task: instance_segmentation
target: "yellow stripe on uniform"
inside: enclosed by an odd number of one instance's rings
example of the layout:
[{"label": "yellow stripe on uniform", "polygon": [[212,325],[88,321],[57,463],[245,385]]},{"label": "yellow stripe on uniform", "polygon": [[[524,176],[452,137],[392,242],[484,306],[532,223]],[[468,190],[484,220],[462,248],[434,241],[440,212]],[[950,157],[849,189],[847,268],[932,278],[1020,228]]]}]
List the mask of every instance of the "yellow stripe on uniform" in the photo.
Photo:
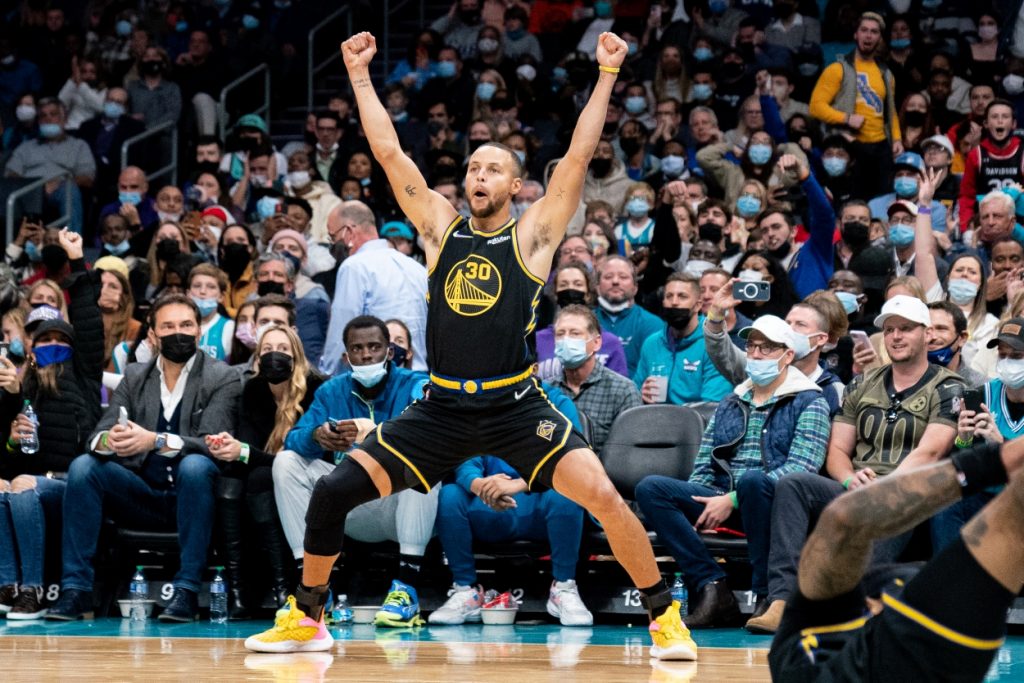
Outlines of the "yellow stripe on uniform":
[{"label": "yellow stripe on uniform", "polygon": [[453,380],[438,376],[431,373],[430,378],[431,383],[445,389],[456,391],[462,391],[469,394],[474,394],[480,391],[489,391],[515,385],[530,377],[532,373],[532,368],[528,368],[520,374],[499,379],[482,381],[478,380]]},{"label": "yellow stripe on uniform", "polygon": [[887,593],[883,593],[882,597],[883,603],[905,617],[915,622],[936,634],[952,642],[967,648],[978,650],[994,650],[1000,648],[1003,644],[1005,639],[981,639],[963,634],[941,624],[910,606]]},{"label": "yellow stripe on uniform", "polygon": [[805,637],[820,634],[836,633],[854,630],[858,629],[864,626],[867,621],[867,617],[862,617],[857,619],[837,624],[817,627],[809,627],[800,631],[801,636]]},{"label": "yellow stripe on uniform", "polygon": [[566,422],[567,427],[560,442],[541,459],[533,471],[528,482],[528,489],[532,488],[533,482],[540,470],[549,459],[562,448],[564,447],[573,429],[573,425],[570,419],[558,410],[548,398],[546,394],[541,387],[538,381],[534,378],[533,382],[535,387],[554,412],[562,417]]},{"label": "yellow stripe on uniform", "polygon": [[[462,215],[457,215],[446,229],[439,246],[438,251],[439,256],[449,237],[462,218]],[[427,270],[428,277],[431,275],[436,267],[437,263],[436,263]]]},{"label": "yellow stripe on uniform", "polygon": [[395,456],[409,468],[413,471],[416,476],[423,485],[427,494],[432,489],[423,476],[413,464],[395,448],[385,442],[383,438],[382,431],[383,423],[377,427],[377,438],[379,443]]},{"label": "yellow stripe on uniform", "polygon": [[546,282],[531,272],[525,264],[521,254],[518,239],[518,225],[516,225],[512,232],[514,252],[518,263],[525,274],[531,279],[543,287],[546,283]]},{"label": "yellow stripe on uniform", "polygon": [[469,226],[472,233],[479,236],[488,237],[494,237],[499,235],[508,228],[515,222],[515,218],[511,218],[498,229],[491,231],[483,231],[476,229],[471,221],[469,222]]}]

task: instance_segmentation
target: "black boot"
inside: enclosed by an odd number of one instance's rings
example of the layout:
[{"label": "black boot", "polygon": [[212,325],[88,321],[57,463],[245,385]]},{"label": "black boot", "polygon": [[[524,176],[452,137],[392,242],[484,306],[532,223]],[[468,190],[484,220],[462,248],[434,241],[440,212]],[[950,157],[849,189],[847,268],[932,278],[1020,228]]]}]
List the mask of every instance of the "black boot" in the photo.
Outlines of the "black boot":
[{"label": "black boot", "polygon": [[273,491],[264,492],[247,496],[250,512],[256,524],[264,553],[264,558],[270,571],[271,589],[275,604],[279,607],[285,604],[297,580],[292,571],[294,562],[280,523]]},{"label": "black boot", "polygon": [[740,617],[738,602],[723,578],[718,581],[707,583],[691,599],[689,616],[683,622],[691,629],[709,628],[733,626]]},{"label": "black boot", "polygon": [[242,568],[243,564],[244,496],[244,480],[221,476],[219,480],[217,506],[218,524],[222,537],[221,547],[228,590],[228,616],[230,620],[242,620],[252,618],[244,597],[244,582]]}]

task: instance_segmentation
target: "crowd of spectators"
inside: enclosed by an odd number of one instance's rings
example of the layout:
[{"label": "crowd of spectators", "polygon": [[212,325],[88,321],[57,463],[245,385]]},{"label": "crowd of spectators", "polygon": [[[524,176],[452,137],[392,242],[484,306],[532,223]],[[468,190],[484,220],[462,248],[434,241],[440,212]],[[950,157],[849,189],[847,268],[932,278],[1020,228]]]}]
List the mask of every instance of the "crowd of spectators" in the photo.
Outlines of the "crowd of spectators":
[{"label": "crowd of spectators", "polygon": [[[739,608],[721,567],[700,537],[723,528],[746,535],[757,604],[747,628],[773,633],[791,596],[799,550],[828,500],[896,471],[936,460],[973,443],[1016,438],[1024,426],[1024,135],[1016,126],[1024,105],[1024,13],[1013,3],[696,0],[615,1],[459,0],[412,38],[404,58],[375,83],[406,152],[437,191],[469,217],[462,186],[468,157],[485,142],[500,142],[519,156],[524,182],[511,207],[515,218],[545,193],[549,162],[559,159],[598,73],[593,53],[599,33],[614,30],[629,46],[579,204],[538,305],[534,347],[539,379],[601,453],[615,419],[631,407],[662,403],[693,406],[707,422],[690,479],[646,478],[634,491],[638,506],[679,565],[691,594],[690,627],[735,623]],[[75,618],[92,613],[93,566],[104,514],[120,524],[178,530],[182,557],[165,620],[192,620],[211,544],[224,556],[234,618],[252,614],[260,581],[282,601],[301,562],[305,507],[316,481],[371,429],[422,396],[426,382],[427,277],[420,236],[399,209],[387,177],[369,149],[347,83],[282,141],[260,115],[237,116],[228,140],[216,138],[219,90],[231,77],[267,60],[286,103],[300,67],[294,56],[317,11],[312,0],[117,3],[100,0],[72,10],[55,3],[16,3],[0,33],[0,146],[5,177],[42,179],[69,172],[72,183],[47,183],[42,212],[22,216],[0,272],[0,435],[0,607],[10,619]],[[582,510],[560,497],[527,493],[508,464],[482,453],[429,496],[411,492],[355,509],[345,529],[356,539],[399,543],[397,578],[388,599],[418,584],[428,542],[439,535],[456,585],[435,624],[475,618],[481,597],[468,539],[552,538],[552,599],[564,624],[590,623],[575,583]],[[183,135],[182,184],[153,183],[139,165],[120,166],[121,142],[168,121]],[[928,521],[933,547],[942,547],[992,494],[985,491]],[[42,593],[45,535],[62,536],[62,593],[55,606]],[[21,448],[32,424],[20,411],[28,400],[38,414],[39,453]],[[877,562],[905,560],[909,536],[879,546]],[[68,200],[74,209],[67,230],[46,226]],[[259,548],[241,542],[255,524]]]}]

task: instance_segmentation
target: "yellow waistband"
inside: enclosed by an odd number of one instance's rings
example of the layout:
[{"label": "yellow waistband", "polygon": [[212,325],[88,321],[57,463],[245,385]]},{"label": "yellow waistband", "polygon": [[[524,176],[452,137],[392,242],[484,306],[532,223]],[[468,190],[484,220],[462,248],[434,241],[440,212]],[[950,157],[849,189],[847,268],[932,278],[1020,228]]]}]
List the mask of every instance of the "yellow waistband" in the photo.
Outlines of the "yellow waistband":
[{"label": "yellow waistband", "polygon": [[461,380],[442,377],[431,373],[430,378],[431,383],[439,387],[450,390],[463,392],[469,394],[474,394],[480,391],[489,391],[511,386],[523,381],[532,376],[532,367],[516,375],[491,379],[473,380]]}]

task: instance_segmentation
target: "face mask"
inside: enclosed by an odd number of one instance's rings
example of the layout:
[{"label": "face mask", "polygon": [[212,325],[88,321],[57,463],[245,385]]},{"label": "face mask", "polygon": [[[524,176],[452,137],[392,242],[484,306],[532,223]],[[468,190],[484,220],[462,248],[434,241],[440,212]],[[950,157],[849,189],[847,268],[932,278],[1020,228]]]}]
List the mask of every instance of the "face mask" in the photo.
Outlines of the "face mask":
[{"label": "face mask", "polygon": [[285,295],[285,287],[284,283],[269,281],[263,281],[258,284],[257,292],[260,297],[272,294]]},{"label": "face mask", "polygon": [[713,57],[713,52],[710,48],[702,46],[695,49],[693,55],[694,59],[699,62],[703,62],[710,61]]},{"label": "face mask", "polygon": [[516,73],[519,78],[528,82],[532,82],[536,77],[536,70],[531,64],[523,64],[516,69]]},{"label": "face mask", "polygon": [[498,41],[492,38],[484,38],[479,40],[477,45],[480,52],[484,54],[491,54],[497,51],[499,47]]},{"label": "face mask", "polygon": [[684,158],[676,155],[666,155],[661,161],[661,170],[668,178],[679,178],[685,169],[685,162]]},{"label": "face mask", "polygon": [[526,160],[526,152],[522,150],[513,150],[515,154],[519,160],[520,164],[525,164]]},{"label": "face mask", "polygon": [[42,138],[49,139],[53,139],[58,137],[63,133],[63,128],[61,124],[51,123],[44,123],[39,125],[39,131]]},{"label": "face mask", "polygon": [[894,39],[890,41],[890,45],[892,49],[899,50],[906,49],[910,47],[911,43],[910,39],[904,38],[899,39]]},{"label": "face mask", "polygon": [[917,194],[918,188],[918,183],[917,179],[912,177],[903,176],[895,178],[893,188],[898,197],[909,198]]},{"label": "face mask", "polygon": [[361,178],[359,181],[361,186],[364,187],[368,187],[371,183],[371,178],[369,177],[364,177],[366,178]]},{"label": "face mask", "polygon": [[606,0],[597,0],[594,4],[594,12],[596,17],[601,18],[607,18],[612,16],[612,4]]},{"label": "face mask", "polygon": [[698,226],[698,237],[703,240],[707,240],[712,242],[715,244],[719,244],[723,235],[723,231],[722,227],[715,223],[707,222]]},{"label": "face mask", "polygon": [[56,274],[61,272],[68,261],[67,254],[62,247],[55,245],[48,245],[41,250],[42,262],[45,268],[52,274]]},{"label": "face mask", "polygon": [[489,82],[482,82],[477,84],[476,93],[477,98],[483,102],[490,102],[498,87],[494,84]]},{"label": "face mask", "polygon": [[677,331],[684,331],[691,321],[693,313],[692,309],[686,308],[667,308],[663,310],[663,317],[671,328]]},{"label": "face mask", "polygon": [[291,5],[291,0],[274,0],[274,7],[278,9],[288,9]]},{"label": "face mask", "polygon": [[294,366],[294,359],[289,355],[278,351],[263,353],[259,358],[259,376],[263,378],[270,384],[278,384],[291,378]]},{"label": "face mask", "polygon": [[163,69],[163,63],[160,61],[154,60],[150,61],[142,62],[141,68],[142,74],[153,76],[159,75]]},{"label": "face mask", "polygon": [[922,0],[922,6],[926,8],[933,9],[939,7],[941,4],[942,0]]},{"label": "face mask", "polygon": [[590,356],[586,350],[587,340],[570,338],[556,339],[554,351],[555,355],[565,368],[574,369],[583,365]]},{"label": "face mask", "polygon": [[978,28],[978,37],[986,41],[994,39],[998,34],[998,27],[994,25],[986,25]]},{"label": "face mask", "polygon": [[689,260],[684,268],[684,272],[692,276],[700,277],[703,272],[711,268],[715,267],[715,264],[705,260],[695,259],[697,260]]},{"label": "face mask", "polygon": [[254,335],[253,324],[249,322],[238,324],[236,327],[235,335],[236,339],[246,347],[252,350],[255,346],[257,341]]},{"label": "face mask", "polygon": [[848,316],[856,313],[859,309],[858,295],[849,292],[841,291],[833,292],[842,305]]},{"label": "face mask", "polygon": [[604,178],[610,172],[612,164],[612,159],[596,158],[592,158],[589,164],[590,171],[595,178]]},{"label": "face mask", "polygon": [[6,67],[10,67],[15,63],[16,59],[15,55],[11,54],[0,59],[0,65]]},{"label": "face mask", "polygon": [[837,177],[843,175],[847,168],[848,160],[842,157],[831,156],[831,157],[823,157],[823,165],[828,175],[832,177]]},{"label": "face mask", "polygon": [[764,165],[771,159],[772,153],[772,149],[769,145],[761,144],[754,144],[749,147],[747,151],[747,155],[752,164],[759,165]]},{"label": "face mask", "polygon": [[303,171],[295,171],[287,173],[287,180],[290,186],[294,188],[303,188],[310,184],[311,180],[310,172],[302,170]]},{"label": "face mask", "polygon": [[798,65],[798,70],[801,75],[805,77],[811,77],[816,75],[820,67],[815,63],[802,63]]},{"label": "face mask", "polygon": [[557,66],[552,69],[552,78],[556,81],[564,81],[567,79],[568,73],[564,67]]},{"label": "face mask", "polygon": [[1024,91],[1024,77],[1011,73],[1003,77],[1002,84],[1007,94],[1015,96]]},{"label": "face mask", "polygon": [[141,192],[120,192],[117,200],[123,204],[129,204],[136,207],[142,200]]},{"label": "face mask", "polygon": [[372,388],[381,382],[387,376],[387,359],[379,363],[352,367],[352,376],[354,380],[366,388]]},{"label": "face mask", "polygon": [[641,139],[633,137],[622,137],[620,140],[620,146],[627,157],[631,157],[642,149],[643,143]]},{"label": "face mask", "polygon": [[229,276],[232,281],[237,281],[251,261],[251,256],[248,244],[240,244],[236,243],[227,245],[223,248],[223,256],[220,262],[221,266]]},{"label": "face mask", "polygon": [[568,289],[560,291],[556,295],[556,302],[560,309],[574,304],[581,305],[586,305],[586,293],[579,290]]},{"label": "face mask", "polygon": [[626,310],[630,307],[631,303],[629,300],[614,304],[608,301],[601,296],[598,296],[598,303],[600,308],[610,314],[616,314]]},{"label": "face mask", "polygon": [[747,269],[745,269],[740,271],[737,277],[740,281],[747,282],[759,282],[763,281],[763,275],[760,271]]},{"label": "face mask", "polygon": [[184,363],[196,354],[197,340],[195,336],[187,334],[178,333],[174,333],[160,337],[160,354],[169,361],[175,363]]},{"label": "face mask", "polygon": [[719,15],[723,14],[728,8],[728,0],[710,0],[709,5],[709,9],[712,14]]},{"label": "face mask", "polygon": [[244,29],[250,30],[254,30],[259,27],[259,19],[251,15],[247,14],[242,17],[242,25]]},{"label": "face mask", "polygon": [[955,304],[963,306],[973,302],[978,292],[978,285],[965,279],[958,278],[956,279],[950,279],[947,287],[950,300]]},{"label": "face mask", "polygon": [[809,355],[816,349],[816,347],[812,348],[810,340],[810,335],[806,335],[793,331],[792,338],[796,347],[794,350],[796,360],[801,360]]},{"label": "face mask", "polygon": [[110,119],[117,119],[125,114],[125,107],[119,103],[110,101],[104,103],[103,108],[104,116]]},{"label": "face mask", "polygon": [[26,123],[36,119],[37,111],[35,107],[31,105],[19,105],[16,109],[16,117],[19,122]]},{"label": "face mask", "polygon": [[257,187],[265,187],[268,182],[268,176],[261,174],[252,174],[250,179],[251,184]]},{"label": "face mask", "polygon": [[516,41],[524,37],[526,32],[524,28],[518,28],[520,29],[510,30],[506,29],[505,34],[505,38],[509,41]]},{"label": "face mask", "polygon": [[914,242],[915,236],[914,229],[904,225],[897,225],[889,227],[889,239],[892,244],[897,247],[903,247],[908,246]]},{"label": "face mask", "polygon": [[625,99],[625,108],[628,113],[636,115],[645,111],[647,107],[646,99],[642,96],[630,96]]},{"label": "face mask", "polygon": [[130,21],[126,20],[119,20],[115,25],[115,31],[119,37],[126,37],[130,35],[132,30],[132,25]]},{"label": "face mask", "polygon": [[754,359],[747,357],[745,369],[747,375],[755,385],[763,387],[769,385],[782,373],[777,360],[769,359]]},{"label": "face mask", "polygon": [[760,200],[752,195],[746,194],[740,196],[737,200],[736,205],[737,213],[744,218],[751,218],[757,215],[760,210]]},{"label": "face mask", "polygon": [[158,259],[166,262],[172,260],[180,254],[180,247],[178,241],[172,238],[164,238],[158,242],[155,254]]},{"label": "face mask", "polygon": [[856,249],[867,244],[869,237],[869,225],[856,221],[843,223],[841,230],[841,236],[844,243],[851,248]]},{"label": "face mask", "polygon": [[777,248],[768,250],[769,254],[780,260],[785,259],[789,254],[792,248],[792,244],[788,241],[784,242]]},{"label": "face mask", "polygon": [[712,88],[710,84],[704,83],[698,83],[691,86],[691,95],[694,100],[703,101],[708,100],[712,95]]},{"label": "face mask", "polygon": [[37,367],[43,368],[53,364],[62,363],[71,360],[73,355],[73,351],[71,347],[57,344],[52,344],[40,347],[36,347],[33,351]]},{"label": "face mask", "polygon": [[26,254],[30,261],[37,263],[42,260],[42,255],[36,244],[30,241],[26,241],[24,247],[25,254]]},{"label": "face mask", "polygon": [[905,123],[907,127],[911,127],[918,128],[923,126],[926,118],[926,112],[916,111],[907,111],[904,115]]},{"label": "face mask", "polygon": [[451,78],[455,76],[456,72],[456,63],[452,61],[441,61],[437,63],[437,71],[440,77],[445,78]]},{"label": "face mask", "polygon": [[21,338],[15,337],[9,343],[9,354],[21,358],[25,358],[25,351],[24,344]]},{"label": "face mask", "polygon": [[1024,387],[1024,359],[1014,359],[1007,358],[998,360],[996,367],[996,374],[1001,381],[1008,387],[1012,389],[1019,389]]},{"label": "face mask", "polygon": [[201,317],[204,318],[216,312],[218,304],[217,299],[204,299],[193,296],[191,298],[199,310]]},{"label": "face mask", "polygon": [[628,201],[625,208],[630,217],[637,218],[646,216],[650,210],[650,206],[645,199],[638,197],[634,197]]},{"label": "face mask", "polygon": [[108,252],[113,255],[120,257],[129,251],[131,247],[130,241],[126,239],[119,243],[115,244],[107,244],[105,245]]},{"label": "face mask", "polygon": [[952,344],[948,346],[940,349],[928,351],[928,362],[940,365],[947,368],[957,351],[953,351]]},{"label": "face mask", "polygon": [[188,21],[180,20],[176,23],[175,28],[176,32],[181,33],[185,33],[188,29]]},{"label": "face mask", "polygon": [[261,220],[265,220],[273,216],[279,212],[280,200],[279,198],[267,196],[258,200],[256,207],[258,216]]}]

